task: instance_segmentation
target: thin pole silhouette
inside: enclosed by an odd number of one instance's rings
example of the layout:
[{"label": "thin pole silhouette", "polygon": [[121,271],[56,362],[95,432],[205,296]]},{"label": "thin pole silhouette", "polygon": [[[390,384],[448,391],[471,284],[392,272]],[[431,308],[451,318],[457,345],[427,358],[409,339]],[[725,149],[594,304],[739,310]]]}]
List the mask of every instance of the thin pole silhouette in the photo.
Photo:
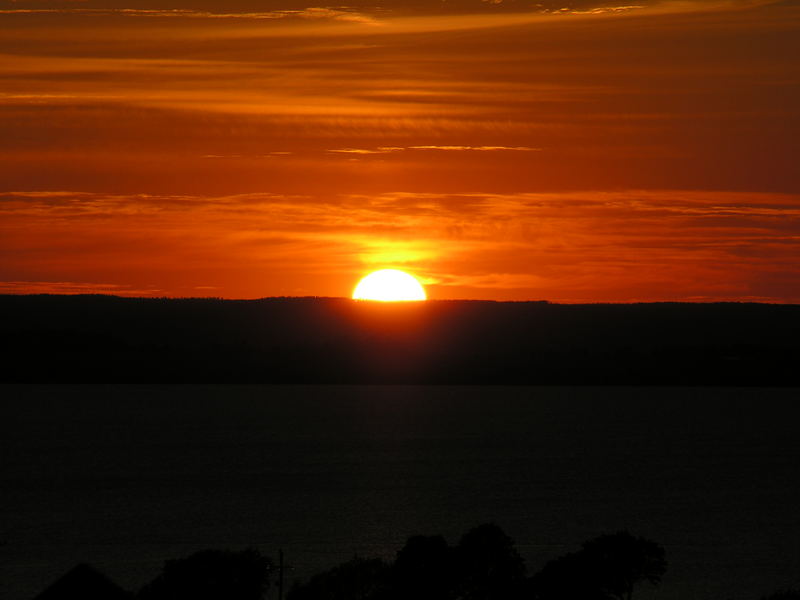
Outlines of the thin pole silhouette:
[{"label": "thin pole silhouette", "polygon": [[278,592],[279,590],[278,600],[283,600],[283,585],[284,563],[284,554],[282,549],[279,549],[279,569]]}]

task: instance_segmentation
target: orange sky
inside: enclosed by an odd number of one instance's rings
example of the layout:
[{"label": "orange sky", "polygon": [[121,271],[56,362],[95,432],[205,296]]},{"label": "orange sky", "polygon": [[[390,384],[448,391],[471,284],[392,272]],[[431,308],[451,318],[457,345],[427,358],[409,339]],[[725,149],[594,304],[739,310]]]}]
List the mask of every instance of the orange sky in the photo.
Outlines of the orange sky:
[{"label": "orange sky", "polygon": [[420,276],[431,298],[564,301],[745,300],[800,303],[800,126],[800,1],[742,0],[610,3],[592,2],[364,1],[334,8],[298,0],[131,2],[0,0],[0,292],[98,292],[128,295],[254,297],[285,295],[346,296],[369,269],[399,267]]}]

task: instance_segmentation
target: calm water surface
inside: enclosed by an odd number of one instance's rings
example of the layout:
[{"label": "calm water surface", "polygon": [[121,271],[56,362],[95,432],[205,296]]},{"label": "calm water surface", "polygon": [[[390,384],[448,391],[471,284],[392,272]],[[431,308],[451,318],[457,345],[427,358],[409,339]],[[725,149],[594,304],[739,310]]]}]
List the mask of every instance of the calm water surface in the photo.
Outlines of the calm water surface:
[{"label": "calm water surface", "polygon": [[392,557],[409,535],[443,533],[452,544],[468,529],[483,522],[497,522],[517,543],[531,572],[600,533],[626,529],[664,544],[670,565],[661,589],[636,596],[663,599],[754,600],[779,588],[800,587],[800,439],[797,434],[798,390],[773,389],[669,388],[140,386],[5,386],[0,407],[0,544],[0,598],[27,600],[79,561],[90,562],[132,591],[156,575],[163,561],[209,547],[238,549],[252,545],[273,556],[283,547],[294,577],[304,577],[357,555]]}]

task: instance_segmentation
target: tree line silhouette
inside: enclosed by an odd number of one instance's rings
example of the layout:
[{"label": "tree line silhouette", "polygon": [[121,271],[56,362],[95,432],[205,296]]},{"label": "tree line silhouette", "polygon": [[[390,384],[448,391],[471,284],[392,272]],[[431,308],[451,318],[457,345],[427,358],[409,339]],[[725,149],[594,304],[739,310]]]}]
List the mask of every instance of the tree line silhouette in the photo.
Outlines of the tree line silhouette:
[{"label": "tree line silhouette", "polygon": [[[357,557],[314,576],[304,583],[295,583],[285,600],[398,600],[412,598],[416,600],[632,600],[636,591],[645,586],[659,586],[667,568],[664,548],[655,542],[623,531],[601,535],[584,543],[579,550],[551,560],[530,577],[512,539],[497,524],[481,524],[464,534],[455,546],[450,546],[441,535],[417,535],[410,537],[391,562],[378,558]],[[184,558],[166,561],[159,575],[135,594],[128,594],[88,565],[80,565],[42,592],[35,600],[263,600],[282,596],[282,585],[277,597],[273,583],[279,572],[274,562],[254,548],[239,551],[204,550]],[[762,597],[762,600],[800,600],[800,591],[788,590]]]},{"label": "tree line silhouette", "polygon": [[585,543],[579,551],[551,561],[530,578],[526,574],[526,567],[512,540],[496,524],[483,524],[467,532],[454,547],[450,547],[442,536],[416,536],[409,538],[392,563],[356,558],[327,572],[317,575],[304,585],[299,585],[291,590],[288,600],[397,600],[405,598],[430,600],[631,600],[634,589],[642,583],[659,584],[667,566],[663,548],[656,543],[633,535],[625,531],[603,535]]},{"label": "tree line silhouette", "polygon": [[286,383],[551,384],[800,385],[800,305],[702,304],[559,305],[540,302],[433,301],[414,303],[378,303],[326,298],[274,298],[245,301],[210,299],[152,299],[105,296],[0,296],[0,336],[6,349],[3,382]]}]

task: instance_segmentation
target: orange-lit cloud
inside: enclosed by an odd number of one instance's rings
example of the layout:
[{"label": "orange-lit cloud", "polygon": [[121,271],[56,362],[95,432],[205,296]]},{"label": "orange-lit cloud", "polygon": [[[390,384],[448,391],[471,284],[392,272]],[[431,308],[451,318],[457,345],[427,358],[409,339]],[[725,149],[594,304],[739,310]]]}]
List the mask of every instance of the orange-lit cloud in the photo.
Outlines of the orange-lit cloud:
[{"label": "orange-lit cloud", "polygon": [[[543,298],[564,301],[630,301],[644,299],[729,299],[756,298],[772,301],[800,300],[798,253],[800,249],[800,199],[797,195],[674,191],[632,191],[502,195],[451,195],[404,193],[324,199],[253,194],[224,197],[168,197],[59,193],[20,193],[3,195],[0,252],[16,257],[3,274],[13,290],[43,291],[49,281],[83,282],[53,285],[53,291],[101,289],[124,294],[129,287],[156,295],[209,295],[256,297],[273,294],[346,295],[353,280],[369,269],[387,265],[411,268],[430,286],[432,297],[464,297],[506,299]],[[27,287],[20,280],[25,273],[37,275]],[[772,289],[777,281],[794,282]]]},{"label": "orange-lit cloud", "polygon": [[499,146],[470,146],[448,145],[427,145],[425,146],[393,147],[379,147],[371,149],[357,148],[351,148],[333,149],[326,151],[331,153],[350,154],[383,154],[408,150],[424,150],[447,151],[476,151],[481,152],[504,151],[519,151],[523,152],[540,151],[540,148],[534,148],[519,146],[515,147]]},{"label": "orange-lit cloud", "polygon": [[795,3],[756,1],[607,3],[584,0],[531,7],[518,2],[465,1],[455,8],[420,0],[403,0],[379,11],[366,0],[335,8],[311,7],[300,2],[235,0],[222,11],[210,0],[185,0],[139,8],[121,2],[0,2],[0,290],[243,297],[278,295],[347,295],[358,276],[377,266],[403,266],[426,280],[432,296],[576,301],[683,299],[758,299],[797,302],[798,184],[796,165],[800,84],[795,58],[800,50],[800,8]]},{"label": "orange-lit cloud", "polygon": [[372,17],[349,10],[338,8],[311,7],[300,10],[277,10],[261,12],[215,12],[184,8],[145,9],[129,8],[85,8],[65,6],[60,8],[28,8],[0,9],[0,15],[71,15],[91,17],[115,17],[189,19],[227,19],[250,20],[303,19],[327,19],[337,21],[371,24],[376,22]]}]

